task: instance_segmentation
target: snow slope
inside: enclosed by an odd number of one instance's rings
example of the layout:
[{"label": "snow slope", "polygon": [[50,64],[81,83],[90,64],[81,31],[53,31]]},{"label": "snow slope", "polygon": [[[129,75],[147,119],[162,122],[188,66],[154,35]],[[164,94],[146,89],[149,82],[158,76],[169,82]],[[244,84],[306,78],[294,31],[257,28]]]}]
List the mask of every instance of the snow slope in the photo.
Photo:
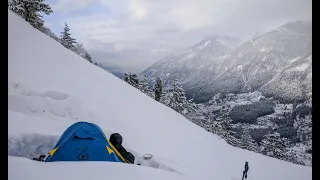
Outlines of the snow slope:
[{"label": "snow slope", "polygon": [[[250,168],[247,180],[311,180],[311,168],[297,165],[230,146],[225,141],[190,122],[181,115],[169,108],[155,101],[116,77],[102,69],[91,64],[74,53],[66,49],[61,45],[32,27],[21,18],[8,10],[8,115],[8,151],[9,179],[15,180],[66,179],[104,179],[108,178],[119,179],[202,179],[236,180],[241,179],[245,161],[249,161]],[[45,152],[51,148],[66,128],[77,121],[87,121],[95,123],[100,126],[107,136],[114,132],[118,132],[123,135],[125,147],[137,157],[144,153],[154,153],[154,160],[147,167],[113,162],[61,162],[45,163],[29,160],[30,156]]]}]

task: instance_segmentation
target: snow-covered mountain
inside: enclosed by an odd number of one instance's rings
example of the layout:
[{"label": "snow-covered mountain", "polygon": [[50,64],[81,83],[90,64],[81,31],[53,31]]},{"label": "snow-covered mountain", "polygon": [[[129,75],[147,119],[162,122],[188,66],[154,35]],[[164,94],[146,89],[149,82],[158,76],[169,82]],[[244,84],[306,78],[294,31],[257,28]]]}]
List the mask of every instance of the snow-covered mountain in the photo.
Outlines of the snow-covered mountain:
[{"label": "snow-covered mountain", "polygon": [[[222,92],[233,93],[248,92],[258,90],[274,78],[277,73],[285,72],[283,68],[290,67],[297,59],[310,58],[309,65],[304,64],[303,66],[311,66],[312,42],[312,23],[305,21],[297,21],[288,23],[276,29],[251,40],[234,49],[230,52],[226,53],[227,56],[206,57],[198,63],[194,63],[193,72],[185,67],[185,63],[181,63],[176,69],[180,68],[179,72],[189,72],[190,76],[183,77],[183,73],[178,78],[184,77],[183,85],[189,98],[193,98],[198,102],[206,102],[217,93]],[[171,75],[171,66],[167,64],[170,61],[165,59],[160,61],[153,65],[144,72],[152,77],[159,76],[166,79],[165,74]],[[293,97],[292,95],[283,97],[284,91],[288,91],[286,82],[281,78],[276,81],[282,84],[282,88],[275,89],[271,84],[264,87],[262,91],[266,94],[271,94],[271,91],[278,91],[280,97],[289,100],[300,100],[304,96]],[[295,79],[300,83],[291,83],[289,87],[297,89],[300,94],[305,91],[304,86],[299,85],[305,76],[301,76],[297,79],[292,72],[287,79]],[[311,77],[311,68],[302,68]],[[213,49],[212,54],[216,53]]]},{"label": "snow-covered mountain", "polygon": [[[176,179],[207,179],[232,180],[241,178],[245,161],[249,161],[248,179],[271,180],[312,180],[311,168],[279,160],[231,146],[217,136],[192,123],[173,110],[154,100],[111,74],[87,61],[71,51],[65,48],[59,43],[34,28],[23,19],[10,11],[8,11],[8,179],[12,180],[73,179],[81,180],[94,179],[114,179],[118,180],[127,179]],[[54,145],[66,128],[77,121],[86,121],[95,123],[104,131],[107,136],[115,132],[122,134],[124,139],[123,145],[139,159],[143,153],[151,153],[155,156],[148,167],[129,164],[110,162],[54,162],[48,163],[29,160],[30,158],[49,151]]]},{"label": "snow-covered mountain", "polygon": [[[206,78],[208,73],[218,74],[222,69],[219,67],[220,61],[215,61],[217,58],[226,56],[233,50],[241,44],[241,41],[237,38],[227,36],[223,35],[216,35],[206,38],[190,48],[178,53],[158,61],[142,72],[141,74],[145,74],[154,82],[155,78],[161,76],[165,83],[172,80],[176,77],[184,88],[188,88],[198,84],[201,77]],[[207,65],[212,65],[209,72]]]},{"label": "snow-covered mountain", "polygon": [[[216,77],[215,74],[211,74],[212,80],[197,93],[194,99],[207,100],[215,94],[219,92],[226,92],[237,93],[258,90],[264,85],[268,83],[274,76],[280,72],[285,72],[284,69],[300,58],[308,58],[312,53],[312,27],[311,22],[299,21],[288,23],[276,29],[257,38],[245,43],[231,53],[231,56],[222,62],[228,63],[228,68]],[[264,92],[271,95],[271,91],[275,91],[276,85],[273,89],[270,85],[268,89],[264,88]],[[289,88],[294,88],[301,92],[305,90],[302,88],[302,86],[290,84],[294,85]],[[290,96],[283,97],[286,99],[291,100],[301,99],[303,96],[295,97]],[[290,89],[286,88],[282,88],[277,90],[278,93],[284,94]],[[303,71],[307,71],[310,72],[311,68],[304,68]],[[295,75],[292,73],[290,79],[296,79]],[[284,81],[277,81],[285,86],[286,86]],[[304,81],[303,76],[297,81]],[[307,66],[311,65],[311,58]]]},{"label": "snow-covered mountain", "polygon": [[275,75],[271,80],[260,88],[260,91],[269,96],[278,97],[284,99],[288,99],[296,101],[300,101],[306,99],[312,95],[312,55],[301,57],[292,60],[290,64],[282,70]]}]

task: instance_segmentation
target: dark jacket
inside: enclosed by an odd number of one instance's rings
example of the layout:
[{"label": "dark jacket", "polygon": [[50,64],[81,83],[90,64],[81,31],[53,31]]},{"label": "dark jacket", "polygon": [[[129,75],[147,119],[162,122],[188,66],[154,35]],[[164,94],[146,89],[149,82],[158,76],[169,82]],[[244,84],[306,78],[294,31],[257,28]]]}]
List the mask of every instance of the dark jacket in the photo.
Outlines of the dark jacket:
[{"label": "dark jacket", "polygon": [[117,150],[122,156],[122,157],[128,161],[133,164],[135,159],[135,158],[130,152],[126,151],[126,149],[121,145],[122,143],[122,137],[121,135],[117,133],[113,133],[110,137],[110,142]]},{"label": "dark jacket", "polygon": [[245,172],[247,173],[249,169],[248,163],[246,163],[245,166]]}]

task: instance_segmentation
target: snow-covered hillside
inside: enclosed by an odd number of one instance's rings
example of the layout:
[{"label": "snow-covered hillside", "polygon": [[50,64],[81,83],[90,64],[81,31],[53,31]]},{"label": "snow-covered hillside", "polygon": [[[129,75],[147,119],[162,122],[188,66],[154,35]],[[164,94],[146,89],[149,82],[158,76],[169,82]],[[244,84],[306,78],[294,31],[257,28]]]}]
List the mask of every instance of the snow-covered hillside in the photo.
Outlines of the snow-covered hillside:
[{"label": "snow-covered hillside", "polygon": [[[192,123],[176,112],[142,93],[101,68],[93,65],[31,26],[21,18],[10,11],[8,11],[8,115],[8,150],[9,180],[72,179],[151,179],[203,179],[236,180],[241,179],[245,161],[249,162],[248,180],[312,180],[311,168],[294,164],[233,147],[217,136],[208,132]],[[46,163],[26,159],[44,152],[51,148],[66,128],[77,121],[87,121],[95,123],[102,128],[106,135],[115,132],[122,134],[124,139],[124,146],[138,158],[143,153],[154,153],[154,159],[148,167],[112,162],[58,162]]]}]

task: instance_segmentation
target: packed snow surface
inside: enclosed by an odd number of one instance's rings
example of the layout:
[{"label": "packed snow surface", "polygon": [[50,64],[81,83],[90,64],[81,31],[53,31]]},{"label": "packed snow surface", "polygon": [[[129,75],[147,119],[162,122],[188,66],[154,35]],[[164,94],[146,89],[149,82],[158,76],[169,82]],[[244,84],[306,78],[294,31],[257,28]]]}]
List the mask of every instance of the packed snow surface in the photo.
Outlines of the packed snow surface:
[{"label": "packed snow surface", "polygon": [[[8,152],[9,180],[18,180],[67,179],[71,180],[106,179],[166,179],[237,180],[241,179],[245,161],[249,162],[248,180],[312,180],[311,167],[301,166],[230,146],[225,141],[190,122],[180,114],[147,96],[104,70],[91,64],[46,35],[35,29],[21,18],[8,10],[8,99],[9,103],[8,114]],[[154,159],[150,164],[143,166],[111,162],[56,162],[48,163],[29,160],[35,156],[45,152],[53,146],[64,130],[77,121],[86,121],[96,123],[105,132],[107,136],[114,132],[122,133],[124,140],[123,145],[139,159],[142,154],[149,153],[154,154]]]}]

